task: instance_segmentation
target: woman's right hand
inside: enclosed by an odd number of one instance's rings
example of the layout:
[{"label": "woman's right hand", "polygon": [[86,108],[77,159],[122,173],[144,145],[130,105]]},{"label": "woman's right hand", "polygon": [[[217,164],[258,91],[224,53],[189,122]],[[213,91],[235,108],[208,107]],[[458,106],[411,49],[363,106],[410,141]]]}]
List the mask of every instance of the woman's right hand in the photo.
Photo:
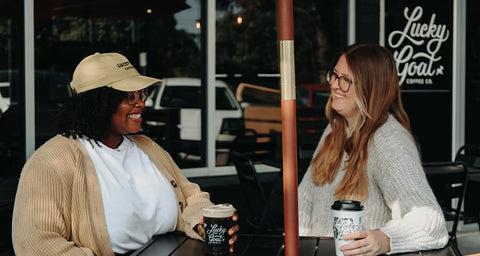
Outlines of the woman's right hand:
[{"label": "woman's right hand", "polygon": [[340,248],[344,255],[365,255],[369,256],[378,255],[384,254],[390,252],[390,238],[384,233],[380,230],[361,230],[343,236],[344,241],[351,240],[357,240],[342,246]]},{"label": "woman's right hand", "polygon": [[[230,248],[229,250],[232,254],[233,252],[233,245],[236,241],[237,240],[237,236],[236,233],[237,233],[239,229],[239,225],[236,223],[238,220],[238,214],[236,213],[234,213],[232,217],[234,224],[228,231],[228,233],[231,237],[229,241]],[[204,224],[204,219],[202,218],[196,228],[197,233],[205,240],[205,230],[203,226]]]}]

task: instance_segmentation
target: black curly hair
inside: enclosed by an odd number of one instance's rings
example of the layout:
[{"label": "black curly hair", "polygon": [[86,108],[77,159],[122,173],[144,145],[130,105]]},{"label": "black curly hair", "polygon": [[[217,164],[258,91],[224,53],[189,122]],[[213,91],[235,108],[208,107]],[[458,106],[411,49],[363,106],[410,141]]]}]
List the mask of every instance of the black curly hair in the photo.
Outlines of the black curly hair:
[{"label": "black curly hair", "polygon": [[57,121],[56,132],[66,137],[72,136],[73,138],[86,137],[91,140],[99,141],[108,137],[110,131],[111,119],[112,115],[116,112],[118,106],[122,101],[125,96],[125,92],[113,89],[109,87],[102,87],[74,95],[67,100],[60,110],[57,116]]}]

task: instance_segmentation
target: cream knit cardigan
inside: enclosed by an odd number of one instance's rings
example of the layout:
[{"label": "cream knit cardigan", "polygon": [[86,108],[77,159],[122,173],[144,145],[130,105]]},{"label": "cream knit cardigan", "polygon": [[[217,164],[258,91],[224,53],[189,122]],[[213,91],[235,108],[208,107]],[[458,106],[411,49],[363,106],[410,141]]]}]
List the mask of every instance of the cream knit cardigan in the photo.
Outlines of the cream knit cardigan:
[{"label": "cream knit cardigan", "polygon": [[[100,186],[94,165],[84,147],[79,140],[57,135],[39,148],[29,159],[22,170],[15,201],[12,228],[12,238],[16,255],[43,255],[96,255],[113,256],[106,225]],[[144,152],[145,152],[171,185],[177,198],[179,217],[177,223],[177,230],[183,231],[190,237],[201,239],[193,229],[202,217],[200,211],[201,207],[212,204],[209,199],[209,194],[201,191],[198,185],[190,182],[181,172],[168,153],[148,137],[140,135],[127,136]]]},{"label": "cream knit cardigan", "polygon": [[[368,186],[368,197],[362,203],[364,207],[362,223],[365,230],[381,229],[390,239],[391,253],[395,253],[440,248],[446,245],[448,241],[448,235],[443,214],[427,181],[419,157],[418,151],[410,135],[393,116],[389,116],[388,121],[378,129],[370,142],[367,162]],[[310,166],[299,187],[299,221],[300,235],[309,236],[333,236],[333,216],[330,208],[335,200],[334,195],[335,190],[345,174],[343,161],[341,168],[332,184],[317,186],[312,183]],[[319,145],[327,134],[332,131],[329,125],[323,135]]]}]

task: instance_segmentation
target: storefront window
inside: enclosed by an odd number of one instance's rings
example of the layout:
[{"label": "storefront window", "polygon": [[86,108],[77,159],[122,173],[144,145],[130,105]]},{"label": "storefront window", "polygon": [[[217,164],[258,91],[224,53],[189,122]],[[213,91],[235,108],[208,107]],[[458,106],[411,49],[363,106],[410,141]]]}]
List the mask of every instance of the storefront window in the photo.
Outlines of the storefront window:
[{"label": "storefront window", "polygon": [[[224,120],[222,133],[231,137],[224,136],[225,141],[217,141],[217,165],[228,165],[228,154],[230,150],[243,151],[259,163],[265,160],[281,161],[281,129],[279,55],[277,2],[272,0],[248,1],[231,1],[217,0],[216,53],[216,67],[217,79],[224,81],[236,95],[237,100],[242,105],[243,117],[235,120]],[[320,90],[323,97],[328,97],[328,86],[325,93],[325,75],[334,53],[343,48],[346,43],[346,31],[347,9],[346,1],[294,1],[295,63],[296,86],[301,87],[297,96],[297,102],[300,108],[312,108],[308,104],[310,99],[309,93],[317,95]],[[300,132],[298,138],[299,144],[305,140],[318,140],[325,123],[320,121],[317,127],[309,130],[308,135]],[[325,105],[321,105],[314,106],[319,109]],[[318,110],[321,116],[325,111]],[[300,104],[307,101],[307,106]],[[273,144],[273,148],[266,150]],[[225,138],[231,139],[228,143]],[[320,120],[320,116],[314,116]]]},{"label": "storefront window", "polygon": [[161,100],[165,100],[160,94],[164,89],[174,85],[172,78],[181,79],[189,86],[200,88],[199,80],[201,73],[200,53],[201,49],[200,41],[201,31],[197,26],[200,19],[200,0],[180,1],[127,1],[119,3],[112,1],[80,1],[63,6],[53,6],[40,2],[35,2],[35,62],[36,74],[35,95],[36,109],[36,146],[38,147],[54,135],[55,114],[66,98],[72,94],[68,84],[76,65],[85,57],[96,52],[118,52],[126,56],[141,74],[164,79],[165,85],[153,88],[145,111],[143,132],[155,140],[168,151],[181,167],[198,167],[201,163],[197,153],[203,140],[200,136],[183,140],[181,136],[186,132],[189,125],[200,129],[200,119],[188,118],[182,106],[163,106]]},{"label": "storefront window", "polygon": [[[207,152],[216,156],[216,166],[230,165],[228,155],[239,135],[251,133],[273,138],[275,148],[264,157],[280,160],[281,154],[281,137],[278,28],[277,1],[271,0],[214,0],[156,1],[147,6],[146,1],[120,3],[107,1],[79,1],[66,5],[34,1],[34,41],[35,85],[35,148],[39,147],[54,134],[55,113],[71,93],[68,84],[76,64],[85,57],[95,52],[119,52],[127,56],[142,74],[164,79],[166,84],[153,90],[148,100],[143,131],[169,151],[181,168],[207,167],[205,127],[215,129],[216,152]],[[299,0],[294,2],[295,68],[298,108],[297,115],[322,113],[328,94],[324,76],[334,53],[344,48],[347,43],[348,0]],[[23,38],[23,1],[5,0],[0,5],[0,124],[0,156],[6,167],[2,169],[3,175],[17,176],[25,161],[25,86]],[[472,68],[477,61],[475,21],[472,15],[478,8],[473,1],[468,1],[466,59],[466,141],[479,141],[475,132],[478,89],[476,75]],[[380,42],[380,0],[368,0],[356,5],[356,41]],[[200,107],[205,94],[206,73],[214,72],[205,68],[207,62],[215,62],[216,93],[215,124],[202,125],[201,121],[205,116]],[[205,7],[215,1],[215,59],[205,57],[205,16]],[[323,128],[317,124],[318,129],[307,128],[299,131],[298,144],[318,140]],[[413,127],[419,126],[417,111],[409,112]],[[435,149],[425,151],[425,156],[440,156]],[[447,158],[450,153],[442,149],[441,159]],[[406,99],[404,104],[410,106],[415,105]],[[442,118],[451,114],[441,111]],[[177,93],[187,89],[193,93]],[[304,129],[300,121],[296,129]],[[169,100],[165,107],[159,103]],[[446,15],[442,10],[438,15]],[[314,116],[320,119],[325,116]]]},{"label": "storefront window", "polygon": [[[35,80],[35,147],[37,148],[54,135],[55,114],[71,92],[69,85],[74,68],[81,59],[96,52],[119,52],[126,56],[142,74],[164,79],[164,85],[153,89],[148,99],[143,132],[154,139],[171,153],[180,168],[205,167],[204,151],[206,139],[201,131],[202,111],[198,106],[204,92],[202,52],[205,47],[202,43],[202,9],[208,3],[195,0],[159,2],[154,6],[143,5],[142,1],[135,5],[90,1],[80,1],[76,4],[55,6],[36,1],[34,10]],[[242,134],[248,129],[258,134],[267,134],[273,139],[276,146],[268,156],[278,159],[281,153],[281,128],[279,114],[279,94],[274,93],[258,102],[239,101],[235,92],[240,84],[249,84],[279,91],[279,86],[277,9],[275,0],[256,1],[216,1],[216,25],[216,90],[215,130],[217,150],[216,155],[217,165],[228,165],[227,157],[233,142],[241,130]],[[333,53],[345,45],[346,17],[346,1],[295,1],[296,71],[297,83],[321,84],[325,82],[324,75]],[[244,106],[255,106],[271,107],[273,120],[268,120],[265,125],[245,118],[245,114],[263,114],[254,109],[247,110]],[[13,63],[4,51],[5,56],[4,69],[12,69]],[[8,37],[2,37],[4,49],[8,49]],[[3,33],[8,33],[8,23],[5,17]],[[24,163],[24,154],[19,152],[20,166]],[[17,72],[9,72],[10,76],[22,76]],[[2,83],[2,94],[6,94],[3,88],[9,80]],[[188,88],[192,93],[183,92]],[[338,24],[331,27],[332,21]]]}]

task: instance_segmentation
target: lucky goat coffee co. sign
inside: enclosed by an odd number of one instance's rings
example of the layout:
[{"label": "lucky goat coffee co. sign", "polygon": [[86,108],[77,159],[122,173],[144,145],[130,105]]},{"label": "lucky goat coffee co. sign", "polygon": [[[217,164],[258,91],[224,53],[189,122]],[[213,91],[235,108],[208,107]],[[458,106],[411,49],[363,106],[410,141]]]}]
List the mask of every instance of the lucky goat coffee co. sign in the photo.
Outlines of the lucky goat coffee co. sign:
[{"label": "lucky goat coffee co. sign", "polygon": [[385,24],[385,46],[391,50],[396,61],[400,82],[402,89],[451,89],[452,83],[452,21],[453,3],[450,1],[438,1],[430,2],[426,1],[396,0],[386,1]]}]

